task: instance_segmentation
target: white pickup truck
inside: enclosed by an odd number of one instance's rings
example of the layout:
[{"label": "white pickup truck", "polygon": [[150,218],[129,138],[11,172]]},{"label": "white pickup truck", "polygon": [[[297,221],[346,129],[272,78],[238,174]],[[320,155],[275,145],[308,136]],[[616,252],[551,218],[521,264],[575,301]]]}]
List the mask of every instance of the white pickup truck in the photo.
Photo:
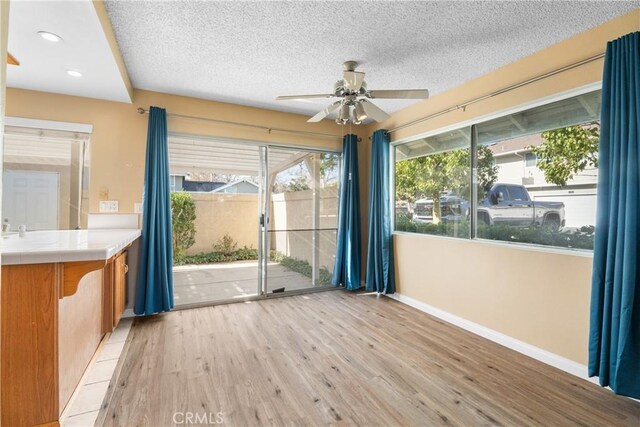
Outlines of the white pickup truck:
[{"label": "white pickup truck", "polygon": [[[550,202],[532,201],[526,188],[522,185],[497,183],[492,186],[485,199],[479,201],[477,211],[478,223],[488,225],[497,225],[501,224],[520,227],[539,226],[556,231],[565,225],[565,208],[563,202]],[[457,221],[463,218],[468,218],[470,213],[469,202],[463,198],[452,194],[447,194],[440,198],[442,221]],[[433,201],[429,199],[421,199],[415,202],[413,213],[413,222],[429,223],[433,221]]]},{"label": "white pickup truck", "polygon": [[533,225],[544,227],[556,231],[565,225],[565,207],[563,202],[552,202],[532,201],[526,188],[521,185],[496,183],[488,192],[487,197],[478,203],[478,222],[482,224],[491,225],[501,224],[525,227]]}]

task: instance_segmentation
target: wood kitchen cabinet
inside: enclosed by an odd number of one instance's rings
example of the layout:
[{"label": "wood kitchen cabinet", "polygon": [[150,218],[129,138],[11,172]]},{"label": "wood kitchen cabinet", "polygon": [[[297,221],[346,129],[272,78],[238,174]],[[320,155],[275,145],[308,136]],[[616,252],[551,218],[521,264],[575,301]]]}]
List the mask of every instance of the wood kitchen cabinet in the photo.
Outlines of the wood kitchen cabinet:
[{"label": "wood kitchen cabinet", "polygon": [[[3,253],[1,274],[2,285],[0,343],[2,350],[0,377],[0,425],[5,426],[22,426],[59,425],[60,416],[91,360],[105,333],[112,332],[124,312],[126,300],[127,249],[139,236],[139,231],[53,231],[40,233],[46,243],[60,235],[60,247],[35,259],[31,252],[38,248],[18,246],[32,244],[29,240],[16,240],[14,252]],[[81,249],[69,250],[69,241],[80,241]],[[86,252],[96,257],[91,260],[78,260],[73,257],[87,257]]]},{"label": "wood kitchen cabinet", "polygon": [[112,332],[119,322],[126,306],[126,282],[128,270],[127,259],[127,250],[121,252],[108,261],[103,270],[103,333]]},{"label": "wood kitchen cabinet", "polygon": [[113,308],[113,327],[115,328],[119,322],[126,306],[126,278],[128,271],[127,256],[126,250],[115,258],[114,265],[115,276],[113,282],[114,307]]}]

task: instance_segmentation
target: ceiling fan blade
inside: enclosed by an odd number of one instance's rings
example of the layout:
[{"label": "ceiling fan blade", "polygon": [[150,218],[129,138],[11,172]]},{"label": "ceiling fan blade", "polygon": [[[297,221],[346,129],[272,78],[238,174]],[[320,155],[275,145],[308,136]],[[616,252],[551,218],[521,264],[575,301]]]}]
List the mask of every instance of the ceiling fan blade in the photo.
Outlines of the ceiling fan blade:
[{"label": "ceiling fan blade", "polygon": [[368,118],[370,118],[378,122],[382,122],[390,117],[389,115],[374,104],[364,99],[363,98],[360,102]]},{"label": "ceiling fan blade", "polygon": [[344,71],[343,73],[344,87],[349,90],[356,92],[360,90],[361,87],[364,80],[365,74],[364,72],[348,71]]},{"label": "ceiling fan blade", "polygon": [[342,102],[343,101],[339,100],[330,105],[306,121],[309,122],[319,122],[333,112],[339,108]]},{"label": "ceiling fan blade", "polygon": [[325,98],[330,98],[335,97],[335,94],[311,94],[309,95],[299,95],[279,96],[275,99],[278,100],[287,100],[304,99]]},{"label": "ceiling fan blade", "polygon": [[370,90],[367,95],[368,97],[373,99],[377,98],[394,99],[427,99],[429,96],[429,91],[426,89],[413,89],[411,90]]}]

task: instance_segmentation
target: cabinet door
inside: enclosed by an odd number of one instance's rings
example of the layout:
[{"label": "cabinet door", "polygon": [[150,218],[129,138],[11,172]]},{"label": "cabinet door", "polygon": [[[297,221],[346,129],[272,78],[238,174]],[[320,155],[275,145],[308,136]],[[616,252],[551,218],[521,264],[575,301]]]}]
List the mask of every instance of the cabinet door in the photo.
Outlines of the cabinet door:
[{"label": "cabinet door", "polygon": [[113,326],[115,327],[118,323],[125,309],[126,293],[126,276],[128,269],[126,262],[126,252],[121,253],[123,254],[118,255],[114,261],[115,276],[113,282],[114,286],[113,290],[114,300]]}]

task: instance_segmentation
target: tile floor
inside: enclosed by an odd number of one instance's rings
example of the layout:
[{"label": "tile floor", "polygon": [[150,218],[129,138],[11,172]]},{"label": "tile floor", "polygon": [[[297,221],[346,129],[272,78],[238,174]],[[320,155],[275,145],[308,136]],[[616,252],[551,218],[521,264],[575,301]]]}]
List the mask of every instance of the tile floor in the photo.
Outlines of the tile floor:
[{"label": "tile floor", "polygon": [[107,391],[111,379],[123,349],[134,318],[127,318],[121,320],[118,326],[108,339],[107,343],[101,348],[95,363],[89,367],[89,371],[79,391],[61,423],[62,427],[80,426],[85,427],[94,426],[99,410]]}]

